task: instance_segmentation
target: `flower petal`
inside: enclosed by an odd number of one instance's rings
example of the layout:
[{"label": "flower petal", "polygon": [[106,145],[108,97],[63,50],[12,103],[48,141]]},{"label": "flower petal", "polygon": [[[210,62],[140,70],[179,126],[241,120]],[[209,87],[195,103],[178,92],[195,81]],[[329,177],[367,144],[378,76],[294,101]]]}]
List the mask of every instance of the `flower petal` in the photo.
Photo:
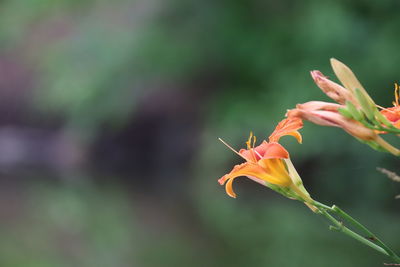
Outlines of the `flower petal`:
[{"label": "flower petal", "polygon": [[302,142],[302,138],[300,134],[297,130],[301,129],[303,125],[302,120],[298,118],[287,118],[279,122],[279,123],[273,133],[270,135],[269,140],[271,142],[278,142],[281,137],[286,135],[290,135],[295,137],[300,144]]},{"label": "flower petal", "polygon": [[267,181],[273,184],[283,186],[287,186],[291,183],[291,179],[285,165],[284,161],[280,159],[274,158],[276,159],[261,159],[258,163],[259,165],[263,167],[268,174],[272,177],[274,177],[274,181]]},{"label": "flower petal", "polygon": [[257,162],[261,157],[258,156],[257,153],[254,152],[255,148],[253,149],[241,149],[239,150],[239,154],[249,162]]},{"label": "flower petal", "polygon": [[[287,158],[289,157],[289,153],[287,151],[283,146],[278,143],[275,142],[271,143],[266,142],[268,141],[263,141],[260,145],[256,147],[251,150],[242,149],[238,152],[242,156],[248,161],[252,162],[256,162],[262,158]],[[254,160],[254,159],[254,154],[256,158],[256,160]]]},{"label": "flower petal", "polygon": [[287,150],[281,145],[278,143],[272,142],[274,143],[269,143],[265,142],[265,144],[263,147],[264,150],[262,155],[263,157],[263,159],[267,159],[278,158],[278,159],[289,158],[289,154]]},{"label": "flower petal", "polygon": [[234,178],[231,178],[230,180],[229,178],[225,186],[226,193],[231,197],[234,198],[236,198],[236,194],[233,190],[233,182]]},{"label": "flower petal", "polygon": [[258,163],[248,162],[240,164],[235,166],[232,171],[224,176],[217,181],[222,185],[226,182],[226,193],[235,199],[236,195],[233,190],[232,184],[234,179],[241,176],[249,176],[254,177],[267,182],[273,184],[281,186],[288,186],[291,182],[291,180],[282,159],[261,159]]},{"label": "flower petal", "polygon": [[398,122],[396,121],[400,120],[400,107],[392,107],[390,108],[384,109],[380,111],[382,115],[384,115],[389,121],[394,122]]}]

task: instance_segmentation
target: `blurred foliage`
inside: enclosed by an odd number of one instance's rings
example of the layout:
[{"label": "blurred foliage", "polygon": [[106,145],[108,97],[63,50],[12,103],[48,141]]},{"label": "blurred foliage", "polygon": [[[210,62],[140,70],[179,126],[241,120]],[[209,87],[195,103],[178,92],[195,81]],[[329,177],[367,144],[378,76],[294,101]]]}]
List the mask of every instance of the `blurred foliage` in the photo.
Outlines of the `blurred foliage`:
[{"label": "blurred foliage", "polygon": [[[89,179],[84,183],[69,182],[45,183],[19,182],[25,189],[16,191],[7,217],[1,220],[0,264],[8,266],[141,266],[146,267],[169,266],[219,266],[352,266],[361,264],[365,266],[374,266],[387,259],[346,237],[327,230],[328,225],[322,218],[312,214],[303,204],[267,194],[261,189],[257,198],[249,194],[243,194],[241,199],[247,198],[246,203],[241,201],[232,201],[219,194],[212,199],[202,198],[196,208],[196,212],[201,218],[187,227],[181,227],[192,220],[186,216],[180,222],[176,219],[185,215],[182,211],[182,204],[172,204],[165,201],[154,203],[138,191],[124,189],[111,182],[101,185],[88,183]],[[381,212],[373,217],[366,213],[360,213],[359,217],[368,220],[371,225],[386,225],[377,232],[393,245],[399,246],[400,242],[394,233],[399,229],[395,217]],[[6,186],[2,184],[2,200],[6,199]],[[6,213],[2,207],[2,215]]]},{"label": "blurred foliage", "polygon": [[[329,57],[339,58],[353,69],[369,92],[382,106],[389,106],[392,100],[393,81],[398,81],[399,3],[391,0],[265,1],[258,0],[240,1],[129,0],[105,1],[36,0],[29,2],[21,0],[3,0],[0,5],[0,25],[1,56],[10,56],[33,75],[32,96],[26,111],[35,115],[34,121],[59,120],[68,129],[73,129],[82,136],[89,136],[94,143],[105,128],[122,131],[131,124],[150,106],[162,106],[167,102],[178,102],[176,95],[183,95],[183,102],[193,108],[186,112],[178,112],[174,116],[190,116],[190,122],[170,132],[160,131],[160,140],[152,140],[156,149],[168,142],[168,157],[184,143],[195,144],[189,175],[174,180],[175,171],[167,168],[157,171],[165,174],[163,182],[180,183],[187,181],[182,202],[169,204],[176,207],[176,213],[150,219],[155,225],[142,220],[140,209],[156,212],[163,212],[170,191],[146,196],[156,203],[147,207],[142,197],[132,199],[123,187],[100,189],[93,185],[20,185],[29,191],[20,197],[27,206],[10,226],[3,222],[1,248],[1,265],[8,266],[305,266],[376,266],[385,259],[361,245],[326,230],[322,220],[298,203],[283,199],[243,179],[234,183],[239,199],[233,200],[228,198],[215,181],[240,160],[216,140],[220,136],[235,147],[242,147],[251,129],[262,140],[268,136],[287,109],[307,100],[328,100],[312,82],[308,71],[318,69],[330,77],[334,76],[329,66]],[[379,166],[398,172],[398,160],[386,154],[379,154],[354,140],[340,129],[324,128],[306,123],[303,145],[289,139],[283,141],[312,196],[323,202],[337,204],[369,225],[399,252],[398,203],[393,199],[400,188],[374,169]],[[197,122],[198,137],[193,137],[187,127]],[[173,137],[186,129],[188,133],[185,140]],[[166,121],[170,114],[162,109],[161,114]],[[152,149],[152,157],[163,153]],[[151,179],[139,174],[137,179]],[[196,97],[185,99],[192,92]]]}]

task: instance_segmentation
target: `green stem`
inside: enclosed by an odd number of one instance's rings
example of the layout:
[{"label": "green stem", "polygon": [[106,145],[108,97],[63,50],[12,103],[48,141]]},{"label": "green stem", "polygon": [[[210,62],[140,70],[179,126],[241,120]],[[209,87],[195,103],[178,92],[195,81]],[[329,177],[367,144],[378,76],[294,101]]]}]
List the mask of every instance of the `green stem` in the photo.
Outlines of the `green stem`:
[{"label": "green stem", "polygon": [[399,150],[387,142],[382,138],[379,136],[377,136],[374,140],[375,142],[385,149],[390,153],[396,156],[400,156],[400,150]]},{"label": "green stem", "polygon": [[[335,230],[343,233],[378,251],[383,254],[388,256],[392,258],[395,262],[400,263],[400,257],[398,256],[386,245],[374,234],[370,231],[363,225],[348,214],[335,205],[331,207],[321,203],[314,201],[313,205],[317,207],[320,213],[330,220],[334,225],[330,227],[331,230]],[[335,214],[352,225],[367,237],[364,237],[360,235],[346,227],[328,212],[336,213]]]},{"label": "green stem", "polygon": [[349,229],[346,227],[340,222],[335,218],[328,213],[325,209],[321,209],[321,214],[323,215],[333,223],[336,227],[330,227],[330,230],[333,230],[341,232],[349,236],[354,239],[355,239],[368,246],[376,250],[385,255],[390,256],[383,248],[379,246],[365,238]]},{"label": "green stem", "polygon": [[334,211],[332,207],[326,205],[317,201],[313,201],[315,202],[313,203],[316,207],[332,211]]},{"label": "green stem", "polygon": [[374,234],[363,225],[338,207],[334,205],[332,208],[338,215],[350,223],[355,227],[357,228],[366,235],[366,239],[367,238],[385,250],[392,258],[396,259],[396,261],[400,263],[400,257],[399,257],[385,244]]}]

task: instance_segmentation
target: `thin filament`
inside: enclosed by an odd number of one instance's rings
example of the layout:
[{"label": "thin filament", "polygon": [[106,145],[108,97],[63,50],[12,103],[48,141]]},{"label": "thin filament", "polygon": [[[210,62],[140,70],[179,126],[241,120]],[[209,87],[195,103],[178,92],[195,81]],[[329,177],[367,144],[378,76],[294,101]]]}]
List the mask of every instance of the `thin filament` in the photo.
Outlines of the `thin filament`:
[{"label": "thin filament", "polygon": [[234,149],[228,144],[223,140],[220,138],[218,138],[219,140],[220,141],[231,150],[236,154],[243,158],[243,159],[248,160],[244,157],[238,152]]}]

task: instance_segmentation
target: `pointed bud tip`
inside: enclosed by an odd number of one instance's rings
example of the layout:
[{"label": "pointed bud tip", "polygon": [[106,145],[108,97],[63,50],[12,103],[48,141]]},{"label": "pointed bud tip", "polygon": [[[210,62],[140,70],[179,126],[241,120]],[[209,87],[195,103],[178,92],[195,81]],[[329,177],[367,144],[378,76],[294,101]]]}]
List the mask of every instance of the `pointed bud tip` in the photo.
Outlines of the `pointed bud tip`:
[{"label": "pointed bud tip", "polygon": [[334,66],[339,66],[344,65],[342,62],[334,58],[331,58],[330,61],[332,68],[336,67]]},{"label": "pointed bud tip", "polygon": [[330,62],[333,64],[335,62],[340,62],[340,61],[334,58],[330,58]]},{"label": "pointed bud tip", "polygon": [[310,71],[310,73],[315,82],[319,81],[324,78],[325,78],[327,77],[323,75],[322,72],[321,72],[318,70],[312,70],[314,71]]},{"label": "pointed bud tip", "polygon": [[311,72],[310,70],[310,73],[313,79],[315,79],[317,75],[316,71],[317,72],[316,70],[312,70]]},{"label": "pointed bud tip", "polygon": [[331,58],[330,61],[332,67],[335,71],[335,67],[338,68],[347,68],[348,70],[348,67],[342,62],[334,58]]}]

